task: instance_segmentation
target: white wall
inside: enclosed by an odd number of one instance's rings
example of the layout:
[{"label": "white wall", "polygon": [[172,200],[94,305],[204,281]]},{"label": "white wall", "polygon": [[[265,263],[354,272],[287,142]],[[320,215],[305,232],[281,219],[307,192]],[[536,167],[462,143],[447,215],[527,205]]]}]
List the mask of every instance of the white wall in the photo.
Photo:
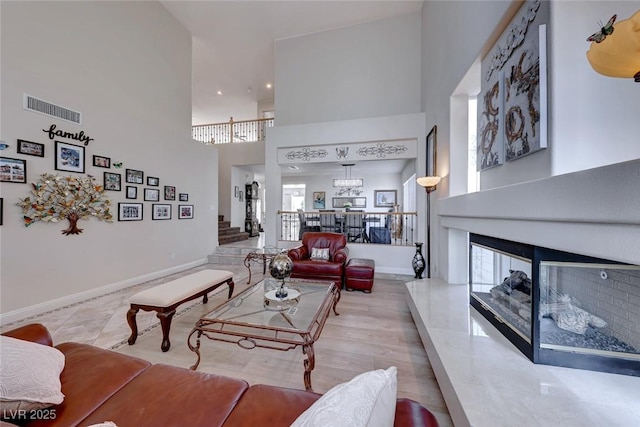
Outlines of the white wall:
[{"label": "white wall", "polygon": [[[216,221],[217,187],[216,152],[190,139],[191,109],[191,35],[157,2],[1,2],[2,65],[1,138],[12,146],[1,155],[27,159],[28,182],[35,182],[41,173],[54,171],[54,145],[41,130],[53,124],[71,132],[83,131],[94,139],[86,148],[86,172],[96,176],[100,184],[105,170],[92,167],[92,155],[99,154],[124,164],[122,169],[110,168],[111,172],[124,173],[125,168],[142,170],[147,175],[160,177],[160,185],[174,185],[178,192],[189,193],[189,203],[194,205],[195,219],[177,220],[177,201],[171,203],[174,207],[171,221],[151,221],[151,202],[142,202],[143,185],[138,185],[138,202],[144,203],[144,220],[140,222],[117,222],[117,203],[126,201],[124,192],[107,192],[116,220],[111,224],[93,219],[79,222],[84,233],[76,236],[64,236],[60,233],[67,223],[37,223],[25,229],[16,201],[28,195],[30,184],[2,184],[1,191],[4,200],[4,223],[2,227],[1,309],[4,320],[50,308],[74,300],[204,262],[217,241]],[[83,112],[84,124],[79,126],[22,109],[23,92]],[[17,138],[45,144],[45,158],[17,154],[15,150]]]},{"label": "white wall", "polygon": [[[282,178],[276,150],[281,147],[297,147],[304,141],[304,145],[320,145],[329,143],[415,139],[422,141],[425,134],[423,114],[411,114],[394,116],[286,126],[277,126],[267,130],[265,161],[266,191],[270,196],[266,201],[265,240],[267,245],[276,245],[277,210],[282,207],[281,192]],[[406,261],[416,250],[412,247],[405,248],[396,247],[386,250],[372,250],[368,253],[359,253],[375,260],[377,271],[412,274],[411,263]],[[426,150],[419,150],[416,166],[417,174],[424,174]],[[417,235],[420,241],[424,241],[426,225],[419,218]],[[417,193],[418,204],[424,203],[425,193],[421,188]],[[330,193],[326,194],[330,202]],[[400,190],[397,197],[401,197]]]},{"label": "white wall", "polygon": [[[365,197],[367,204],[365,208],[355,207],[353,209],[363,209],[369,212],[387,212],[388,208],[375,207],[374,191],[384,189],[397,189],[397,202],[402,203],[402,185],[401,174],[397,173],[386,173],[383,171],[374,175],[354,172],[352,174],[353,178],[363,178],[363,193],[354,197]],[[313,192],[325,191],[326,201],[325,209],[333,209],[332,202],[332,197],[345,197],[335,195],[336,189],[332,186],[334,178],[341,178],[344,176],[322,175],[298,175],[294,176],[282,176],[282,184],[305,184],[305,211],[319,210],[313,207]],[[340,207],[338,209],[342,210],[344,208]]]},{"label": "white wall", "polygon": [[[548,26],[549,89],[549,145],[548,152],[550,165],[519,160],[512,163],[529,169],[526,173],[537,173],[533,168],[539,167],[543,174],[534,177],[545,178],[544,174],[555,175],[612,164],[640,157],[640,147],[637,143],[640,130],[637,118],[640,111],[636,84],[630,80],[614,79],[596,74],[589,65],[585,53],[589,46],[585,37],[597,30],[593,25],[618,12],[618,19],[624,19],[637,10],[637,3],[621,1],[597,2],[575,2],[555,1],[550,4],[550,22]],[[449,100],[459,82],[477,57],[491,45],[492,32],[500,33],[510,18],[511,3],[499,1],[476,1],[472,2],[425,2],[423,9],[423,75],[422,100],[428,127],[438,123],[438,170],[446,170],[448,159],[451,126]],[[454,254],[463,254],[467,251],[457,230],[439,227],[436,231],[438,276],[448,279],[449,263],[458,263]],[[496,203],[494,198],[488,199],[484,191],[474,195],[456,197],[469,202],[447,205],[447,216],[468,218],[468,207]],[[502,204],[516,207],[522,217],[536,216],[540,200],[531,197],[523,185],[520,197],[500,199]],[[581,212],[573,203],[574,198],[556,197],[551,202],[571,212],[579,222]],[[540,242],[539,228],[517,229],[517,234],[526,241]],[[449,178],[445,177],[434,194],[436,210],[440,199],[449,195]],[[533,179],[523,175],[515,181],[504,179],[490,183],[494,187],[509,184],[517,190],[521,182]],[[630,195],[621,191],[609,180],[618,204],[627,206]],[[505,229],[490,221],[484,232],[504,238]],[[475,216],[464,225],[464,221],[446,221],[462,231],[481,220]],[[609,231],[603,219],[598,228],[603,237]],[[610,252],[619,259],[619,250],[609,246]],[[598,249],[601,257],[607,253],[607,247]],[[567,240],[575,239],[566,226]],[[572,183],[579,187],[588,183],[577,180]],[[500,194],[513,196],[517,191]],[[484,172],[481,179],[488,178]]]},{"label": "white wall", "polygon": [[383,20],[277,41],[275,47],[275,104],[277,115],[277,125],[332,121],[415,113],[420,111],[420,94],[418,89],[420,81],[420,15],[415,13]]},{"label": "white wall", "polygon": [[554,175],[616,163],[640,157],[640,85],[631,79],[612,78],[595,73],[586,58],[586,52],[589,48],[584,36],[594,33],[598,28],[597,22],[604,21],[617,12],[618,21],[628,18],[640,9],[640,3],[631,1],[608,1],[604,2],[582,1],[556,1],[551,4],[550,34],[552,39],[550,78],[552,93],[550,97],[552,118],[550,139],[553,146],[552,171]]},{"label": "white wall", "polygon": [[[437,170],[443,174],[443,179],[431,197],[431,212],[437,212],[439,199],[450,194],[448,170],[451,150],[450,145],[451,137],[449,129],[457,124],[451,122],[450,113],[450,98],[455,92],[458,85],[481,52],[501,18],[512,5],[507,1],[456,1],[454,2],[425,2],[422,11],[422,104],[426,120],[426,130],[430,129],[434,125],[438,125],[438,145]],[[449,248],[449,232],[439,227],[439,219],[432,217],[431,228],[433,249],[431,259],[435,269],[433,277],[442,277],[446,279],[449,268],[449,254],[465,254],[467,250],[459,247]],[[467,153],[466,142],[465,147],[453,151]],[[426,210],[426,198],[422,198],[422,207]],[[465,166],[460,172],[467,170]]]},{"label": "white wall", "polygon": [[[549,248],[622,262],[640,265],[640,173],[640,159],[556,176],[511,186],[441,200],[439,214],[444,226]],[[527,203],[504,203],[525,199]]]}]

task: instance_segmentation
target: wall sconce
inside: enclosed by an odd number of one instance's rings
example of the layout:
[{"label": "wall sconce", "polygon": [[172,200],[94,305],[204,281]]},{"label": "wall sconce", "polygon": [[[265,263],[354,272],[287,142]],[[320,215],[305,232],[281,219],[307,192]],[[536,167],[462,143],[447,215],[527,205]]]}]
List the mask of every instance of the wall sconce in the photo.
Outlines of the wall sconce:
[{"label": "wall sconce", "polygon": [[[604,31],[600,32],[605,36],[598,42],[597,40],[592,42],[590,48],[586,54],[588,60],[594,70],[603,75],[611,77],[628,78],[634,78],[635,82],[640,82],[640,9],[628,19],[620,21],[611,28],[612,33],[608,34]],[[594,36],[601,34],[597,33]]]},{"label": "wall sconce", "polygon": [[417,183],[421,186],[425,188],[427,195],[427,243],[426,247],[427,259],[427,278],[431,278],[430,249],[430,195],[432,191],[434,191],[441,180],[441,177],[437,176],[427,176],[423,177],[417,178]]}]

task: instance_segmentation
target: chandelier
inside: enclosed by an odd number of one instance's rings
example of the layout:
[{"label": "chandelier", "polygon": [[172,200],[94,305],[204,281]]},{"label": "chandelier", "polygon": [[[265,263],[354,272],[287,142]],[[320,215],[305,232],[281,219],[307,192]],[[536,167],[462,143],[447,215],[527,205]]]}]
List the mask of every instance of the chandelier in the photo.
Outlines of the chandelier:
[{"label": "chandelier", "polygon": [[344,164],[341,166],[345,167],[345,178],[341,179],[333,179],[333,185],[336,189],[335,196],[357,196],[363,193],[363,178],[351,178],[351,167],[355,164]]}]

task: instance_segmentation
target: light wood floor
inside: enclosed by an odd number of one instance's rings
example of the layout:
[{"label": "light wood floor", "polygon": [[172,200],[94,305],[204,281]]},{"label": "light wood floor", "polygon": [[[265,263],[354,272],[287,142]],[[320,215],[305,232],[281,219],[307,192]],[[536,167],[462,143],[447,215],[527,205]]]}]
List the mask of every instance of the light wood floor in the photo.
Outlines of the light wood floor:
[{"label": "light wood floor", "polygon": [[[372,294],[343,291],[338,307],[339,317],[331,314],[315,347],[316,365],[312,375],[313,390],[321,394],[365,371],[393,366],[398,368],[398,396],[410,398],[421,403],[436,415],[442,427],[452,426],[452,422],[425,351],[407,305],[404,282],[411,280],[411,276],[377,274]],[[126,321],[129,297],[139,291],[200,269],[229,269],[234,275],[237,293],[247,287],[247,269],[241,265],[207,264],[198,268],[117,291],[8,324],[0,325],[0,332],[28,323],[41,322],[51,331],[55,343],[70,341],[86,343],[143,358],[154,363],[164,363],[187,368],[195,362],[197,356],[187,348],[186,339],[198,318],[225,300],[228,288],[219,289],[206,305],[196,301],[181,306],[173,320],[170,334],[171,349],[165,354],[160,349],[162,335],[155,313],[138,312],[138,325],[141,333],[135,345],[129,346],[125,341],[131,333]],[[256,348],[248,351],[233,344],[203,340],[201,350],[202,360],[197,370],[244,379],[251,384],[261,383],[303,389],[303,356],[300,348],[285,352]],[[259,267],[253,267],[252,285],[263,278]],[[261,241],[247,243],[261,248]]]},{"label": "light wood floor", "polygon": [[[322,394],[339,383],[346,382],[362,372],[394,366],[398,367],[398,396],[410,398],[421,403],[436,415],[442,427],[453,425],[427,356],[407,306],[403,282],[397,279],[376,277],[373,292],[369,294],[343,291],[338,307],[339,317],[331,314],[318,341],[314,346],[316,357],[316,365],[312,375],[313,390]],[[256,348],[247,350],[233,344],[207,340],[203,337],[201,348],[202,359],[198,369],[200,371],[241,378],[252,384],[261,383],[303,389],[303,356],[300,348],[286,352]],[[195,362],[197,356],[187,348],[186,339],[200,315],[207,313],[226,298],[226,290],[212,297],[207,305],[197,304],[174,318],[171,329],[171,348],[166,354],[160,351],[161,333],[159,326],[143,334],[133,346],[124,344],[114,350],[158,363],[171,364],[187,368]],[[238,292],[246,286],[245,281],[236,284]],[[252,283],[263,278],[259,271]]]}]

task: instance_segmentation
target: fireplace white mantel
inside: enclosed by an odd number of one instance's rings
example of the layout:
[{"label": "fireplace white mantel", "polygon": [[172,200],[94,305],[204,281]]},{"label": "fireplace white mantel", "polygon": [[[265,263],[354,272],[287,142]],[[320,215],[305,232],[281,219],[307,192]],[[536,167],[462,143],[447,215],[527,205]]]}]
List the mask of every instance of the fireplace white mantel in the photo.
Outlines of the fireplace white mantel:
[{"label": "fireplace white mantel", "polygon": [[610,260],[640,265],[640,159],[543,179],[521,183],[474,193],[440,199],[437,207],[439,223],[444,228],[455,229]]},{"label": "fireplace white mantel", "polygon": [[525,356],[469,304],[468,285],[447,283],[440,279],[422,279],[405,283],[407,302],[455,426],[460,427],[529,427],[552,426],[574,427],[597,426],[637,427],[640,413],[637,397],[640,393],[640,377],[636,377],[552,366],[534,364]]},{"label": "fireplace white mantel", "polygon": [[[619,425],[636,425],[640,414],[636,401],[627,397],[640,393],[640,378],[573,369],[533,364],[469,305],[468,286],[465,279],[468,269],[466,232],[474,233],[543,247],[631,264],[640,265],[640,159],[437,200],[437,224],[446,232],[436,248],[441,256],[447,256],[448,282],[438,279],[418,280],[407,284],[409,305],[455,424],[460,426]],[[519,401],[528,403],[524,406],[513,404]]]}]

